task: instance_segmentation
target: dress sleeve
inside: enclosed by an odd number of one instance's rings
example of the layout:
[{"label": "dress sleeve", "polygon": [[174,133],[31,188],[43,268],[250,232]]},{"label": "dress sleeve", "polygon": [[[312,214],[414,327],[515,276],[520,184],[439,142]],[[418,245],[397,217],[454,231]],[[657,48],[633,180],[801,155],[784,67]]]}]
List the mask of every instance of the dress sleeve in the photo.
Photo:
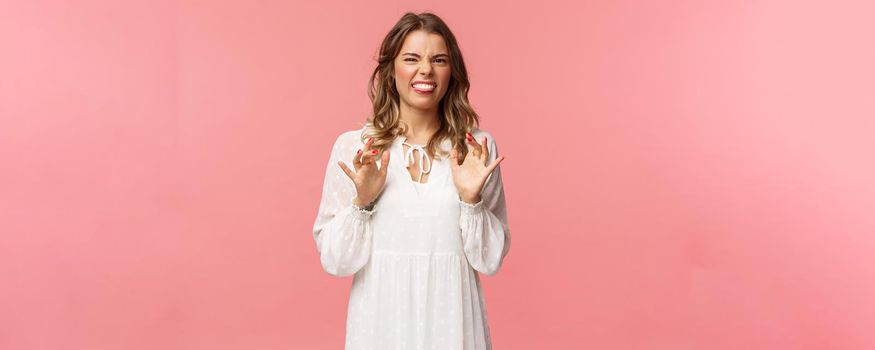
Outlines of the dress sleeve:
[{"label": "dress sleeve", "polygon": [[[461,207],[460,223],[464,252],[469,263],[474,269],[487,275],[492,275],[496,274],[509,250],[511,241],[508,225],[505,198],[501,176],[501,166],[499,165],[488,178],[481,192],[481,202],[470,204],[458,199]],[[498,149],[491,135],[487,135],[490,156],[487,165],[498,157]]]},{"label": "dress sleeve", "polygon": [[340,135],[333,146],[327,167],[319,210],[313,228],[313,233],[322,266],[327,273],[336,276],[346,276],[354,274],[366,264],[370,256],[373,228],[371,217],[374,215],[374,211],[356,207],[352,202],[357,192],[353,182],[336,163],[342,159],[350,169],[354,169],[351,160],[356,150],[361,147],[351,135]]}]

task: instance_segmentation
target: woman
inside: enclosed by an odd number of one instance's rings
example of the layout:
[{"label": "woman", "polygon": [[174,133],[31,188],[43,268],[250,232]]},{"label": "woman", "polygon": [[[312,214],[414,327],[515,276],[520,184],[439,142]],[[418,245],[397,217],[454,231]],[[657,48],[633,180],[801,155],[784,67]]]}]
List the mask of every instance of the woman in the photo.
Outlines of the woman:
[{"label": "woman", "polygon": [[467,100],[469,83],[462,56],[453,34],[439,17],[428,13],[406,13],[386,36],[381,46],[377,66],[370,79],[369,95],[373,103],[373,115],[363,128],[342,133],[335,141],[328,164],[319,211],[314,227],[314,236],[323,269],[334,276],[354,275],[348,307],[346,349],[491,349],[490,335],[478,272],[491,276],[498,271],[510,245],[504,195],[499,164],[503,160],[491,135],[478,127],[480,121]]}]

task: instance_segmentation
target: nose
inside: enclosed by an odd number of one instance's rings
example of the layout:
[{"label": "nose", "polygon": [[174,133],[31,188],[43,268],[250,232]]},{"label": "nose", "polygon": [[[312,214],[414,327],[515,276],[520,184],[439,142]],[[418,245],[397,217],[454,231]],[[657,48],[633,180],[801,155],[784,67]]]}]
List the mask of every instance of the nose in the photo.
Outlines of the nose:
[{"label": "nose", "polygon": [[420,74],[427,76],[431,73],[432,68],[431,63],[426,60],[421,60],[422,64],[420,66]]}]

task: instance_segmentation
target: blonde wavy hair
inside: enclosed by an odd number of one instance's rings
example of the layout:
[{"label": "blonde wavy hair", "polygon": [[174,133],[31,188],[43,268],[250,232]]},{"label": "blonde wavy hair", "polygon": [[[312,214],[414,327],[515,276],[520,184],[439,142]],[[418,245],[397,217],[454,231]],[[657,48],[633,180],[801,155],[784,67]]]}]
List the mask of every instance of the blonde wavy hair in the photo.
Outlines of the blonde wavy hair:
[{"label": "blonde wavy hair", "polygon": [[404,14],[384,38],[376,59],[378,63],[369,80],[368,94],[373,106],[373,115],[367,119],[366,128],[362,135],[362,141],[374,136],[373,148],[385,151],[397,136],[406,134],[407,128],[400,121],[399,93],[396,89],[393,75],[394,71],[394,62],[408,33],[417,30],[422,30],[442,36],[447,46],[451,71],[451,75],[446,93],[439,103],[439,111],[440,127],[424,148],[436,158],[449,157],[450,152],[439,147],[444,140],[451,139],[452,148],[457,149],[459,161],[463,161],[468,151],[465,141],[465,133],[479,127],[479,117],[471,106],[467,96],[470,86],[466,69],[460,49],[454,36],[447,25],[437,16],[428,12],[417,14],[409,12]]}]

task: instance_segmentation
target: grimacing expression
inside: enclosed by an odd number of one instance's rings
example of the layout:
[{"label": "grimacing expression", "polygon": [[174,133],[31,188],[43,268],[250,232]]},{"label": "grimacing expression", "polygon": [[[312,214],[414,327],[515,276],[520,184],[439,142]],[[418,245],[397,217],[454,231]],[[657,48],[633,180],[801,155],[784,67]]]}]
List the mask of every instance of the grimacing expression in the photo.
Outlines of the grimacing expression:
[{"label": "grimacing expression", "polygon": [[400,51],[394,60],[394,67],[395,87],[399,94],[401,104],[420,110],[428,110],[437,108],[442,98],[446,93],[451,75],[450,57],[444,40],[441,35],[420,30],[416,30],[409,33],[405,38]]}]

